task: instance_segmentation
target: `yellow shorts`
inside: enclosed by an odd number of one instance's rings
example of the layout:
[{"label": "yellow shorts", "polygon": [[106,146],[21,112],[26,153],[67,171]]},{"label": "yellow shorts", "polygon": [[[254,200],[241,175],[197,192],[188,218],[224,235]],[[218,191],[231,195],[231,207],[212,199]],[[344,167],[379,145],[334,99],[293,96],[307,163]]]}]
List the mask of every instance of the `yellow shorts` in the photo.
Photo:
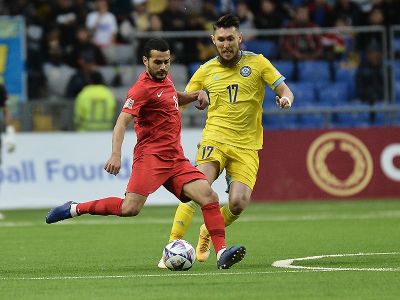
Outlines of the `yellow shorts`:
[{"label": "yellow shorts", "polygon": [[220,168],[220,175],[225,168],[226,172],[226,179],[228,186],[228,190],[231,182],[236,181],[243,183],[253,189],[255,184],[259,165],[258,150],[245,149],[214,141],[208,140],[202,140],[199,145],[196,157],[196,164],[199,165],[208,162],[216,161],[219,162]]}]

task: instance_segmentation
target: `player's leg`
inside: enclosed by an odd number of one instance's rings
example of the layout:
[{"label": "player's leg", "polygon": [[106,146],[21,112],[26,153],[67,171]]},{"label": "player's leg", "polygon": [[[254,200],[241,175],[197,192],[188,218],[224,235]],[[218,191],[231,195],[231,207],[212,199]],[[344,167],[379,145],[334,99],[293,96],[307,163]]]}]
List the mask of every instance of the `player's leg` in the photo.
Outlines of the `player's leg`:
[{"label": "player's leg", "polygon": [[[240,214],[247,206],[250,202],[252,190],[255,184],[259,163],[258,155],[257,151],[244,149],[228,146],[225,147],[221,146],[219,147],[229,154],[228,159],[225,165],[229,195],[229,203],[221,207],[221,213],[223,216],[225,226],[228,226],[238,219]],[[210,244],[210,237],[204,224],[200,226],[200,231],[198,243],[196,249],[196,257],[198,261],[203,262],[208,259]]]},{"label": "player's leg", "polygon": [[77,203],[70,201],[62,205],[52,209],[46,217],[46,223],[52,223],[84,214],[100,215],[133,216],[137,215],[143,206],[149,194],[159,188],[169,175],[166,171],[162,172],[158,168],[162,170],[168,170],[168,168],[164,168],[162,162],[156,156],[151,156],[135,161],[133,166],[132,171],[126,190],[125,198],[111,197],[81,203]]},{"label": "player's leg", "polygon": [[144,196],[133,193],[127,193],[125,199],[114,197],[109,197],[91,201],[81,203],[77,203],[70,201],[60,206],[51,209],[46,218],[46,223],[51,224],[59,221],[86,214],[107,216],[108,215],[112,215],[124,217],[129,216],[136,216],[142,208],[148,196]]},{"label": "player's leg", "polygon": [[[197,204],[192,201],[185,203],[180,203],[177,208],[174,218],[169,238],[169,242],[170,241],[183,238],[189,227],[193,217]],[[197,167],[206,177],[210,184],[212,184],[218,176],[219,172],[219,162],[213,161],[214,162],[209,162],[202,164]]]},{"label": "player's leg", "polygon": [[218,196],[211,188],[208,182],[204,180],[195,180],[184,185],[183,191],[184,195],[192,199],[201,206],[204,221],[211,238],[217,257],[217,266],[221,269],[229,269],[232,265],[241,261],[244,257],[246,250],[244,246],[233,246],[226,250],[225,231],[225,225],[219,207]]}]

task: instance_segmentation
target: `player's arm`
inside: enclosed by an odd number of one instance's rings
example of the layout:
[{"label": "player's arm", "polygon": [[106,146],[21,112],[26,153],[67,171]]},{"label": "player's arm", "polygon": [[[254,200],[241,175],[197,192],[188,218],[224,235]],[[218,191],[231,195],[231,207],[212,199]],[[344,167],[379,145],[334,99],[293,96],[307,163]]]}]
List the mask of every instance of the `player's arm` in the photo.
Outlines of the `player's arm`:
[{"label": "player's arm", "polygon": [[184,106],[195,101],[198,101],[198,105],[194,106],[200,110],[203,110],[208,107],[209,103],[209,99],[207,94],[205,91],[201,90],[196,90],[198,91],[188,92],[177,92],[178,96],[178,102],[179,106]]},{"label": "player's arm", "polygon": [[115,175],[119,173],[121,166],[121,153],[122,145],[124,138],[127,127],[128,128],[129,124],[133,122],[134,117],[130,114],[125,112],[121,112],[117,120],[113,130],[112,143],[112,152],[110,157],[103,168],[109,173]]},{"label": "player's arm", "polygon": [[275,89],[275,92],[277,95],[275,99],[278,106],[282,109],[286,109],[290,108],[293,103],[294,99],[294,96],[290,89],[283,80]]}]

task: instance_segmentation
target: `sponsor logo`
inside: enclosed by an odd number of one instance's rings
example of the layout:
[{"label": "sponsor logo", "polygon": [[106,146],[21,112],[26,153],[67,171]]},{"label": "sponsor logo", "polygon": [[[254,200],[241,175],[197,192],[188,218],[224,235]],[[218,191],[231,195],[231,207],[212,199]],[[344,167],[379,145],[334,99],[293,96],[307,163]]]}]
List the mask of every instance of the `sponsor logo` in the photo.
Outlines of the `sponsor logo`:
[{"label": "sponsor logo", "polygon": [[244,77],[248,77],[251,73],[252,71],[250,67],[248,66],[243,66],[240,70],[240,74]]},{"label": "sponsor logo", "polygon": [[157,93],[157,97],[160,98],[162,96],[163,92],[162,90],[160,93]]},{"label": "sponsor logo", "polygon": [[400,158],[400,143],[395,143],[397,144],[391,144],[386,147],[385,148],[382,153],[380,157],[380,161],[383,172],[388,178],[394,181],[400,182],[400,169],[399,165],[395,163],[396,158]]},{"label": "sponsor logo", "polygon": [[129,99],[126,99],[126,101],[123,107],[125,108],[132,109],[134,102],[135,101],[131,98],[127,98]]},{"label": "sponsor logo", "polygon": [[[344,197],[353,195],[361,191],[367,186],[371,179],[373,174],[373,163],[371,155],[366,146],[357,138],[351,134],[340,132],[330,132],[320,136],[312,142],[307,154],[307,168],[311,178],[316,185],[324,191],[332,195]],[[342,161],[347,159],[348,163]],[[338,164],[338,159],[342,160]]]}]

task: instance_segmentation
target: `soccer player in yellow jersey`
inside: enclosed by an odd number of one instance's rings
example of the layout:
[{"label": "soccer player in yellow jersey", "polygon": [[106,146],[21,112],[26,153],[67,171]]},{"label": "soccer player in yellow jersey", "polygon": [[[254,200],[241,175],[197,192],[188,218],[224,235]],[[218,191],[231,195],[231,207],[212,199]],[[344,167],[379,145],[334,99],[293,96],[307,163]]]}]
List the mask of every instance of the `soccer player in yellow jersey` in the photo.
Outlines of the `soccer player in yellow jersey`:
[{"label": "soccer player in yellow jersey", "polygon": [[[196,160],[197,166],[206,176],[210,183],[214,182],[225,168],[229,194],[229,203],[221,208],[226,227],[237,219],[250,202],[252,190],[255,184],[259,165],[258,151],[262,148],[263,138],[262,118],[263,102],[266,83],[276,94],[276,101],[278,106],[283,109],[290,108],[294,99],[292,92],[284,82],[285,78],[263,55],[239,50],[243,38],[239,28],[239,21],[237,17],[230,15],[224,15],[214,25],[214,31],[211,38],[219,55],[205,63],[195,72],[186,88],[186,92],[198,90],[205,90],[209,93],[210,103],[205,127],[202,134],[202,140],[199,145]],[[196,207],[195,202],[182,203],[178,206],[173,223],[169,241],[182,238],[188,229]],[[210,253],[210,237],[204,224],[200,228],[199,240],[196,249],[196,257],[198,261],[203,262],[207,260]],[[161,259],[158,265],[161,269],[165,267]]]}]

